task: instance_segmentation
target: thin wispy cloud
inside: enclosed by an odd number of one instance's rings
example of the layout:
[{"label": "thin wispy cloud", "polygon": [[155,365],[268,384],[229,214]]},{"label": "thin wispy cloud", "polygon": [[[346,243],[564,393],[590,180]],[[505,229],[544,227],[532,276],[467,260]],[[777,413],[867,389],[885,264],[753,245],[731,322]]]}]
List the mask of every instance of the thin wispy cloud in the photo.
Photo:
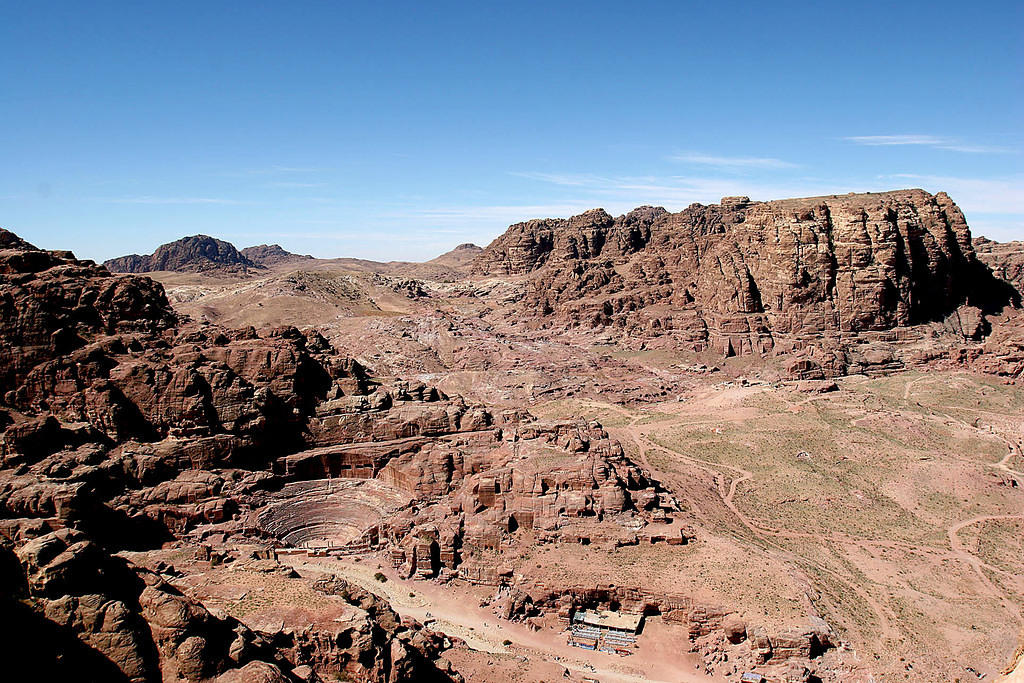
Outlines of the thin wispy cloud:
[{"label": "thin wispy cloud", "polygon": [[268,166],[244,168],[220,171],[216,174],[225,177],[275,176],[315,173],[319,173],[328,170],[324,168],[283,165],[270,165]]},{"label": "thin wispy cloud", "polygon": [[1014,150],[1003,147],[962,144],[958,143],[950,143],[939,147],[942,149],[958,152],[976,154],[1009,154],[1014,152]]},{"label": "thin wispy cloud", "polygon": [[969,224],[972,213],[1005,214],[1019,214],[1024,218],[1024,175],[992,178],[968,178],[952,176],[903,173],[880,176],[885,179],[896,179],[902,181],[911,181],[901,184],[912,184],[920,186],[929,191],[945,191],[966,212]]},{"label": "thin wispy cloud", "polygon": [[797,168],[797,164],[770,157],[738,157],[714,155],[691,151],[678,153],[671,156],[671,160],[683,163],[729,169],[776,169]]},{"label": "thin wispy cloud", "polygon": [[301,189],[304,188],[317,188],[324,187],[327,183],[319,182],[301,182],[279,181],[267,183],[268,187]]},{"label": "thin wispy cloud", "polygon": [[968,144],[954,139],[928,135],[885,135],[851,136],[842,139],[863,146],[919,146],[955,152],[981,154],[991,153],[992,154],[1007,153],[1013,150],[1001,147]]},{"label": "thin wispy cloud", "polygon": [[853,142],[856,144],[870,146],[904,146],[908,145],[937,146],[945,143],[944,139],[932,136],[924,135],[872,135],[868,136],[850,136],[843,138],[847,141]]},{"label": "thin wispy cloud", "polygon": [[247,169],[246,173],[255,175],[259,175],[281,173],[306,173],[322,171],[323,169],[312,167],[304,167],[281,165],[274,165],[262,168]]},{"label": "thin wispy cloud", "polygon": [[537,172],[510,172],[509,174],[513,176],[566,186],[582,186],[591,184],[603,180],[600,176],[585,174],[573,174]]},{"label": "thin wispy cloud", "polygon": [[[545,204],[523,205],[477,205],[428,207],[386,214],[385,218],[405,220],[410,219],[444,224],[483,225],[500,224],[504,226],[534,218],[568,216],[581,213],[596,206],[593,202],[582,200]],[[463,233],[464,229],[452,232]],[[436,228],[431,227],[431,231],[435,232]]]},{"label": "thin wispy cloud", "polygon": [[175,205],[173,204],[188,205],[204,204],[213,205],[235,205],[244,203],[234,199],[207,197],[169,197],[147,196],[134,197],[100,198],[99,201],[118,204]]},{"label": "thin wispy cloud", "polygon": [[799,196],[813,196],[854,190],[863,191],[878,189],[874,184],[839,183],[813,178],[799,178],[789,182],[775,182],[753,181],[731,177],[675,176],[602,176],[586,174],[518,173],[518,175],[565,188],[576,196],[561,205],[566,206],[604,207],[611,211],[627,211],[640,205],[651,204],[682,208],[694,202],[714,203],[724,196],[737,195],[748,195],[756,199],[769,199]]}]

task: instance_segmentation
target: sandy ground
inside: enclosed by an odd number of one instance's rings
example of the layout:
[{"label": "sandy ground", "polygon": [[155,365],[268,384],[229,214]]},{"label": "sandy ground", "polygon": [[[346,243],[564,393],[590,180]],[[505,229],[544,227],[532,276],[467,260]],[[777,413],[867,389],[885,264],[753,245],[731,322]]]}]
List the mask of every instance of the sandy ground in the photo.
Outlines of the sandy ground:
[{"label": "sandy ground", "polygon": [[[1005,564],[1015,551],[1005,544],[994,552],[999,524],[1009,527],[1024,520],[1024,502],[1010,481],[1020,481],[1021,396],[1012,388],[994,387],[963,373],[945,378],[908,373],[884,380],[844,379],[840,393],[806,396],[765,387],[723,386],[699,389],[684,402],[649,405],[654,420],[614,405],[604,407],[623,424],[608,430],[625,444],[632,444],[636,456],[652,474],[674,490],[682,472],[697,470],[713,476],[719,504],[733,517],[733,526],[747,531],[772,555],[801,568],[811,577],[836,583],[846,602],[860,602],[868,620],[860,624],[845,614],[850,634],[868,642],[872,633],[879,639],[873,650],[891,658],[885,668],[904,668],[894,660],[918,663],[917,676],[922,664],[931,664],[923,650],[931,648],[944,671],[983,672],[991,678],[1005,664],[1004,655],[1023,623],[1024,587],[1019,571]],[[877,486],[873,504],[888,506],[894,512],[870,514],[871,528],[841,523],[819,529],[802,526],[807,518],[788,525],[771,498],[856,510],[867,506],[834,497],[867,498],[852,482]],[[790,452],[765,449],[775,440],[792,448],[783,437],[791,415],[795,424],[814,426],[819,404],[823,415],[850,421],[833,430],[842,444],[833,452],[824,445],[805,459],[815,463],[805,468]],[[808,486],[809,498],[779,496],[779,481],[789,481],[793,489],[807,468],[821,478],[823,494]],[[964,609],[971,609],[970,623],[950,623]],[[1024,664],[1018,663],[1009,681],[1024,680]],[[791,476],[778,477],[778,463],[788,463]],[[842,623],[839,614],[824,612],[830,623]],[[846,466],[861,457],[867,467],[856,469]],[[915,651],[907,649],[907,634],[916,636]],[[985,559],[978,548],[987,549],[996,561]],[[705,456],[702,442],[717,448]],[[836,425],[821,421],[822,430]],[[936,634],[924,635],[937,623]],[[813,550],[827,543],[827,552]]]}]

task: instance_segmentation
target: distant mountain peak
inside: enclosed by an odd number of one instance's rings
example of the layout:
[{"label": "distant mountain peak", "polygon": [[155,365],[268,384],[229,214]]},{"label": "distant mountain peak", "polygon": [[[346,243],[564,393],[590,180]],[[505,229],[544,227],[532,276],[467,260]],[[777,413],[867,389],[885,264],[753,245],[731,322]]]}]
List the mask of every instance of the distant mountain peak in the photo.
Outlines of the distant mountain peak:
[{"label": "distant mountain peak", "polygon": [[468,266],[472,260],[484,251],[483,248],[472,243],[462,243],[451,250],[427,262],[428,263],[457,269]]},{"label": "distant mountain peak", "polygon": [[310,260],[314,258],[309,255],[302,255],[293,253],[286,250],[277,244],[266,245],[262,244],[243,248],[240,253],[245,257],[259,265],[267,266],[289,260]]},{"label": "distant mountain peak", "polygon": [[104,265],[112,272],[127,272],[134,273],[159,271],[198,272],[212,270],[235,270],[261,269],[265,267],[255,262],[238,251],[231,243],[206,235],[199,234],[185,237],[158,247],[152,255],[131,254],[106,261]]}]

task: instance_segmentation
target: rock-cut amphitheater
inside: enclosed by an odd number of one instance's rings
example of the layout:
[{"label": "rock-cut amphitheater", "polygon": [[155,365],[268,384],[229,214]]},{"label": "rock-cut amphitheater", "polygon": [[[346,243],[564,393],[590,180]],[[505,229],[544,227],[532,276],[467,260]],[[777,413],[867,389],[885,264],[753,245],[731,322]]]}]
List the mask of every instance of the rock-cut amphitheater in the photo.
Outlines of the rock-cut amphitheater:
[{"label": "rock-cut amphitheater", "polygon": [[411,497],[377,480],[322,479],[288,483],[257,515],[257,525],[261,531],[279,540],[287,546],[311,549],[341,549],[364,550],[379,545],[381,528],[385,521],[398,511],[409,505]]}]

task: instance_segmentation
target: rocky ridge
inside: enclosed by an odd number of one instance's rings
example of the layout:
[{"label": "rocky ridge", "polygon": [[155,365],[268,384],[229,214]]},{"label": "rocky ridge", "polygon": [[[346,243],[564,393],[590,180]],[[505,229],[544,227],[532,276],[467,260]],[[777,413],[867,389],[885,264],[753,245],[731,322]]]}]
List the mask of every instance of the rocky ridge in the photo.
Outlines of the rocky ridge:
[{"label": "rocky ridge", "polygon": [[1019,295],[995,277],[976,256],[964,215],[946,193],[931,195],[919,189],[888,192],[755,202],[745,197],[725,197],[719,205],[693,205],[675,215],[657,207],[642,207],[615,219],[599,208],[568,219],[541,219],[513,225],[474,261],[473,272],[484,279],[510,278],[522,285],[521,293],[505,315],[536,328],[606,330],[636,344],[734,356],[787,353],[795,357],[794,374],[801,377],[832,376],[893,363],[891,354],[874,359],[856,347],[861,340],[886,342],[892,331],[943,321],[966,305],[977,319],[1019,302]]},{"label": "rocky ridge", "polygon": [[313,256],[295,254],[287,251],[277,244],[269,245],[263,244],[244,248],[239,252],[242,256],[259,265],[268,266],[291,261],[312,260]]},{"label": "rocky ridge", "polygon": [[240,271],[244,272],[250,269],[260,269],[264,266],[240,252],[231,243],[205,235],[196,235],[187,237],[162,245],[151,255],[131,254],[106,261],[103,265],[112,272],[125,273],[140,273],[160,271],[191,272],[199,272],[215,270]]},{"label": "rocky ridge", "polygon": [[[358,680],[458,679],[456,673],[434,662],[446,644],[415,623],[395,620],[370,598],[343,587],[333,593],[355,609],[357,627],[260,631],[187,597],[172,570],[139,567],[114,552],[166,543],[195,550],[201,562],[250,563],[234,549],[240,541],[275,545],[327,543],[334,554],[380,552],[402,576],[496,586],[503,616],[530,621],[539,615],[624,605],[684,623],[706,662],[722,655],[722,642],[741,642],[752,662],[809,667],[828,681],[834,640],[822,623],[775,634],[756,624],[738,624],[735,612],[682,595],[649,593],[637,587],[553,585],[524,586],[509,560],[538,545],[579,544],[611,549],[640,544],[685,544],[700,536],[689,526],[690,514],[594,422],[574,420],[539,422],[523,410],[499,412],[419,382],[381,379],[318,334],[289,328],[232,330],[193,322],[174,313],[159,285],[142,276],[116,276],[67,252],[42,252],[7,232],[0,232],[0,299],[5,307],[0,360],[0,531],[6,550],[0,564],[12,572],[0,605],[66,644],[72,662],[113,679],[148,680],[167,674],[189,680],[300,679],[340,673]],[[761,237],[737,237],[718,227],[688,244],[662,223],[672,214],[644,208],[616,220],[595,211],[516,238],[525,251],[498,240],[476,262],[473,298],[491,307],[479,326],[526,330],[543,344],[544,334],[588,330],[655,347],[689,338],[674,327],[635,324],[654,315],[691,315],[705,323],[704,352],[747,355],[751,319],[765,323],[763,355],[785,353],[795,376],[810,377],[897,366],[909,357],[892,350],[905,338],[958,339],[940,354],[921,344],[922,362],[965,364],[1012,378],[1024,371],[1024,351],[1012,284],[1000,283],[982,266],[998,248],[965,251],[952,203],[915,191],[878,195],[772,202],[749,220]],[[786,317],[729,296],[717,318],[696,302],[718,302],[712,289],[774,293],[768,261],[810,263],[806,272],[820,276],[808,242],[778,254],[762,234],[791,220],[780,207],[827,201],[829,220],[876,200],[897,215],[893,261],[874,253],[865,267],[883,279],[880,291],[853,265],[848,290],[805,284],[822,297],[787,295]],[[169,636],[143,594],[151,586],[199,616],[173,622]],[[589,305],[639,293],[647,285],[649,298],[606,314],[610,322],[574,318]],[[414,300],[437,296],[436,284],[383,276],[378,283]],[[748,275],[739,285],[708,282],[734,248]],[[744,334],[715,327],[734,306],[748,323]],[[698,273],[680,299],[676,290],[691,256]],[[115,585],[67,580],[68,564],[77,576],[117,576]],[[649,261],[662,284],[653,288],[634,271]],[[860,306],[869,322],[848,330],[841,321]],[[816,332],[818,310],[831,310],[837,325]],[[353,531],[352,515],[385,508]],[[758,205],[736,197],[722,203],[736,211]],[[274,509],[316,511],[296,521]],[[267,571],[286,570],[261,549]],[[331,479],[372,482],[333,489]],[[746,213],[727,230],[746,231]],[[894,301],[863,292],[896,292]],[[119,666],[117,675],[95,652]],[[927,287],[941,294],[928,303]]]}]

